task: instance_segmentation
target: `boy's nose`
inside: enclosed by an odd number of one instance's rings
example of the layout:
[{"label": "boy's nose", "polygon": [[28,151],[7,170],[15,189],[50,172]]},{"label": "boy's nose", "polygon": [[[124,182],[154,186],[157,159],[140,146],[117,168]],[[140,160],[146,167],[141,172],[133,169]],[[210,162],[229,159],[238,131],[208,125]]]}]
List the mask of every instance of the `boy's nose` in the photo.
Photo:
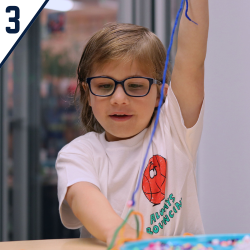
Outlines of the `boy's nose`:
[{"label": "boy's nose", "polygon": [[111,104],[127,104],[128,102],[128,97],[124,91],[122,86],[120,85],[117,86],[115,91],[111,97],[110,102],[111,100]]}]

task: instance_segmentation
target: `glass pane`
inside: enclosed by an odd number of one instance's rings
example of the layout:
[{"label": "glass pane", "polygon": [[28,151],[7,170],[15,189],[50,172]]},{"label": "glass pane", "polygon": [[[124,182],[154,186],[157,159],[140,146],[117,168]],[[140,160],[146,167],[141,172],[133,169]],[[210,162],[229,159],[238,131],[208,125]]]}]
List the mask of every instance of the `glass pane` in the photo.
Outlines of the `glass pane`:
[{"label": "glass pane", "polygon": [[101,95],[106,95],[111,94],[115,86],[115,82],[111,79],[107,78],[93,78],[91,81],[91,89],[94,94]]},{"label": "glass pane", "polygon": [[7,167],[8,171],[8,213],[9,211],[8,218],[9,223],[8,234],[8,238],[9,240],[13,240],[13,142],[13,103],[14,103],[13,99],[14,81],[13,76],[14,78],[14,65],[13,58],[14,52],[13,52],[8,59],[7,64],[8,70],[8,101],[7,105],[8,111],[8,163],[7,161],[8,165]]},{"label": "glass pane", "polygon": [[141,78],[132,78],[125,81],[125,88],[128,94],[136,96],[141,96],[147,94],[147,93],[149,89],[149,81],[147,79]]}]

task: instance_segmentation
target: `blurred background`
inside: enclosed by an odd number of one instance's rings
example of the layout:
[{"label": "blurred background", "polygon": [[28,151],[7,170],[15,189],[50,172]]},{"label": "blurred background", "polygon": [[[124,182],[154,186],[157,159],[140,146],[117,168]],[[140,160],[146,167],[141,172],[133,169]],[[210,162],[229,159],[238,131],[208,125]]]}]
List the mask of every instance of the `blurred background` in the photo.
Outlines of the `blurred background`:
[{"label": "blurred background", "polygon": [[[55,161],[59,150],[73,139],[82,134],[77,110],[73,103],[73,94],[76,87],[76,69],[84,46],[91,36],[109,22],[133,23],[147,27],[158,36],[166,47],[168,47],[172,28],[181,0],[81,0],[75,1],[51,0],[15,49],[0,71],[0,218],[0,241],[19,240],[71,238],[79,237],[79,230],[69,230],[63,227],[59,218],[57,192],[57,177],[55,169]],[[250,131],[250,117],[246,111],[250,107],[249,64],[250,52],[249,48],[250,32],[247,26],[250,20],[247,12],[250,2],[246,0],[241,0],[241,5],[232,0],[210,0],[210,30],[206,63],[206,110],[203,135],[198,155],[197,182],[202,215],[206,233],[250,233],[250,180]],[[176,37],[171,54],[171,61],[173,65],[177,42]]]}]

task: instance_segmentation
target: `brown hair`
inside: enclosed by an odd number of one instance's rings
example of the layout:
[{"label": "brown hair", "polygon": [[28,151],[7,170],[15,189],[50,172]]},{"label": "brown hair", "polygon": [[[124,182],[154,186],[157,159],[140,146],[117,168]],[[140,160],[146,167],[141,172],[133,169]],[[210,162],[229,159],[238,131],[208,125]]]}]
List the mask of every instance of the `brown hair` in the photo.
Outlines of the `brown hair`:
[{"label": "brown hair", "polygon": [[[99,133],[105,131],[94,116],[91,107],[88,103],[89,95],[89,89],[85,79],[90,76],[93,65],[101,66],[109,61],[114,60],[132,61],[135,60],[139,63],[146,69],[150,71],[155,79],[162,81],[163,72],[166,58],[166,51],[163,45],[157,36],[146,28],[144,27],[131,24],[112,23],[105,25],[105,27],[93,35],[88,42],[85,47],[78,66],[77,73],[78,78],[77,81],[77,86],[75,94],[75,101],[78,88],[80,91],[80,97],[79,101],[81,105],[80,112],[81,110],[81,121],[87,133],[88,132],[94,131]],[[166,83],[169,84],[171,72],[169,68],[166,78]]]}]

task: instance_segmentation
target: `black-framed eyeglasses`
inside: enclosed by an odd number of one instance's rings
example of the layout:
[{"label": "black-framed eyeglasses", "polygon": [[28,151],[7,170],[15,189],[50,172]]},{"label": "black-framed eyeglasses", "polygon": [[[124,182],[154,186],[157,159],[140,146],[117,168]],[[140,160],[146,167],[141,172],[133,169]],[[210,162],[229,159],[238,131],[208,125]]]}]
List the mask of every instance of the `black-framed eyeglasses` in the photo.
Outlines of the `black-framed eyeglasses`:
[{"label": "black-framed eyeglasses", "polygon": [[104,97],[111,96],[115,91],[118,84],[121,84],[125,93],[129,96],[134,97],[141,97],[146,96],[149,92],[152,84],[161,84],[161,82],[157,80],[152,78],[142,77],[131,77],[127,78],[122,81],[117,81],[114,79],[110,77],[102,76],[98,76],[94,77],[90,77],[86,79],[90,90],[93,95],[98,96]]}]

